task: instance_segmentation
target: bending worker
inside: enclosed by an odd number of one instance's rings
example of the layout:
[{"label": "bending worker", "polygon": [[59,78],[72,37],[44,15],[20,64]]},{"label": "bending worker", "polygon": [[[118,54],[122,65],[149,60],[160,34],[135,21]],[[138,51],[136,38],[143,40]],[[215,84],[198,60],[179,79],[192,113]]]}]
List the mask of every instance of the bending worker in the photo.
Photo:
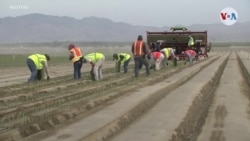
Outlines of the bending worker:
[{"label": "bending worker", "polygon": [[175,53],[173,52],[175,52],[173,48],[164,48],[159,51],[163,53],[165,58],[163,59],[163,63],[162,61],[164,67],[166,67],[168,64],[168,59],[171,55],[173,57],[174,61],[174,65],[175,67],[177,63],[175,62],[177,62]]},{"label": "bending worker", "polygon": [[156,51],[158,52],[152,52],[151,54],[151,58],[154,60],[155,70],[160,70],[160,67],[164,58],[165,58],[163,53]]},{"label": "bending worker", "polygon": [[189,59],[189,64],[192,65],[194,60],[195,60],[196,56],[196,52],[193,50],[186,50],[184,53],[185,59],[185,63],[183,64],[187,64],[186,63]]},{"label": "bending worker", "polygon": [[131,49],[132,51],[135,63],[134,71],[135,73],[135,77],[138,77],[139,73],[139,68],[141,64],[145,65],[146,69],[146,74],[147,76],[151,74],[150,73],[149,63],[146,58],[146,56],[149,56],[150,54],[149,48],[147,46],[145,42],[143,42],[143,40],[142,35],[139,35],[137,39],[132,45],[132,49]]},{"label": "bending worker", "polygon": [[90,71],[92,78],[92,79],[97,81],[102,79],[103,78],[102,75],[102,65],[105,60],[105,56],[101,53],[92,53],[85,55],[83,59],[84,64],[85,63],[89,62],[87,63],[90,63],[92,68],[91,69],[91,73]]},{"label": "bending worker", "polygon": [[28,82],[32,82],[36,80],[41,80],[42,78],[42,72],[44,68],[47,78],[48,81],[50,79],[48,71],[48,66],[47,62],[50,60],[50,56],[47,54],[34,54],[29,56],[28,56],[27,60],[27,64],[31,73],[31,75],[29,79],[28,78]]},{"label": "bending worker", "polygon": [[117,53],[113,54],[113,60],[117,60],[116,63],[116,67],[118,72],[120,72],[120,68],[121,64],[123,64],[124,72],[125,73],[127,73],[128,69],[128,65],[131,59],[131,55],[126,53],[120,53],[116,54]]},{"label": "bending worker", "polygon": [[68,46],[69,54],[70,52],[69,56],[69,60],[71,60],[73,64],[73,77],[74,79],[78,79],[81,78],[81,71],[83,58],[80,48],[77,47],[73,44],[71,44]]}]

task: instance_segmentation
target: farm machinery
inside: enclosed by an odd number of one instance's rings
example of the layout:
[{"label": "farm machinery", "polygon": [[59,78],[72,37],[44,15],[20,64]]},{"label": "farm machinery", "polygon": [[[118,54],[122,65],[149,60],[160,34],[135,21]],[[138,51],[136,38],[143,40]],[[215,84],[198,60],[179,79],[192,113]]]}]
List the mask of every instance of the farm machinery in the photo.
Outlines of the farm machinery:
[{"label": "farm machinery", "polygon": [[[180,59],[178,60],[183,60],[184,56],[183,52],[186,50],[191,49],[197,52],[196,60],[200,57],[204,57],[204,58],[208,57],[208,52],[210,51],[211,47],[211,43],[207,43],[207,31],[188,31],[186,27],[173,27],[169,29],[171,30],[170,31],[156,32],[151,32],[147,31],[147,42],[150,47],[151,51],[157,51],[163,48],[173,48],[175,51],[176,56]],[[192,38],[193,42],[192,46],[190,46],[188,42],[189,42],[190,38]]]}]

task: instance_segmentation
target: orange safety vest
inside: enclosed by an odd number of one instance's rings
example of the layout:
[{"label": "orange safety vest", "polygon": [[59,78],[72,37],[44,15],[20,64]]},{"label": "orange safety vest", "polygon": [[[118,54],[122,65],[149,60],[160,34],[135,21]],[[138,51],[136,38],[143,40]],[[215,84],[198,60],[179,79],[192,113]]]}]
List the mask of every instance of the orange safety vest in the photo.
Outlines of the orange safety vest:
[{"label": "orange safety vest", "polygon": [[135,56],[139,56],[144,55],[143,45],[143,41],[135,41],[134,44],[134,54]]},{"label": "orange safety vest", "polygon": [[72,60],[73,63],[79,60],[82,56],[82,54],[79,48],[73,47],[75,48],[73,48],[70,50],[73,54],[74,56]]}]

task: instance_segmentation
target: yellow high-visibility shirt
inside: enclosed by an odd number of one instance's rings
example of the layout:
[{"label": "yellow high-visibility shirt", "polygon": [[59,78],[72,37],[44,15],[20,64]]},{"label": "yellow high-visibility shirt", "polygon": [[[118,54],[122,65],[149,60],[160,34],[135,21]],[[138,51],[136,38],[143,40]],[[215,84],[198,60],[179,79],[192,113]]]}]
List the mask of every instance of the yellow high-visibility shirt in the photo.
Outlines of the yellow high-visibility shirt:
[{"label": "yellow high-visibility shirt", "polygon": [[88,62],[92,62],[95,63],[104,57],[105,56],[101,53],[92,53],[88,54],[85,56],[84,57]]},{"label": "yellow high-visibility shirt", "polygon": [[45,55],[41,54],[34,54],[27,57],[32,60],[33,60],[33,61],[35,64],[37,69],[39,70],[43,69],[43,62],[46,62],[47,60]]},{"label": "yellow high-visibility shirt", "polygon": [[194,41],[193,37],[190,36],[189,38],[188,45],[189,47],[194,45]]},{"label": "yellow high-visibility shirt", "polygon": [[118,61],[120,61],[121,60],[120,55],[124,56],[124,58],[121,62],[121,64],[125,62],[131,58],[131,55],[126,53],[119,53],[118,56]]}]

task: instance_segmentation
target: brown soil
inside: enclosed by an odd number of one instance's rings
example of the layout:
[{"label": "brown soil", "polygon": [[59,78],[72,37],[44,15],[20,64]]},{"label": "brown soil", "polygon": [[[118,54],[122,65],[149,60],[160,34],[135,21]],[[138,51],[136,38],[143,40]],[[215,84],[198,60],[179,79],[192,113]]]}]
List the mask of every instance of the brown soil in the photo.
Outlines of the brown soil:
[{"label": "brown soil", "polygon": [[[25,82],[29,76],[29,72],[23,67],[18,70],[6,69],[1,71],[8,72],[12,72],[15,76],[0,74],[0,109],[0,140],[6,141],[12,139],[16,140],[33,141],[34,139],[48,141],[53,140],[101,140],[128,140],[126,137],[131,137],[129,140],[141,140],[141,141],[164,138],[172,141],[201,140],[216,141],[231,140],[230,137],[237,140],[244,139],[249,140],[247,130],[250,120],[249,88],[249,73],[250,69],[245,64],[250,62],[244,56],[237,52],[219,53],[214,52],[214,54],[208,58],[197,62],[191,67],[184,66],[180,60],[178,67],[173,67],[154,72],[152,71],[150,77],[145,76],[144,67],[140,73],[140,77],[135,79],[133,75],[133,65],[130,66],[129,74],[117,73],[113,70],[114,62],[107,62],[104,71],[104,79],[98,82],[90,81],[88,69],[87,67],[83,73],[84,79],[78,80],[72,80],[72,65],[51,66],[52,78],[50,81],[43,81],[31,84]],[[104,111],[123,100],[128,99],[132,97],[136,98],[135,94],[138,95],[148,95],[142,103],[137,103],[117,119],[96,130],[83,136],[84,132],[77,137],[69,132],[65,132],[70,125],[73,131],[74,124],[80,124],[94,115]],[[173,118],[167,118],[160,123],[164,123],[164,127],[154,127],[153,123],[157,124],[161,121],[157,118],[161,112],[159,109],[153,115],[154,108],[164,107],[165,113],[169,109],[171,113],[179,113],[170,106],[175,106],[179,102],[178,107],[181,114]],[[181,96],[177,97],[180,93],[174,95],[175,90],[183,90],[183,87],[192,87],[196,84],[197,94],[195,93],[186,99],[171,101],[170,98],[181,98]],[[193,81],[200,73],[214,73],[215,75],[208,78],[201,87],[201,77],[197,78],[197,82]],[[246,116],[240,119],[244,122],[246,126],[242,125],[235,117],[235,108],[243,109],[241,115],[245,114]],[[233,97],[235,101],[244,99],[246,107],[243,104],[230,106],[229,101],[232,101],[229,96],[236,93],[240,94]],[[223,77],[228,69],[232,67],[236,68],[229,73],[236,73],[234,77],[227,76],[227,80]],[[228,97],[219,90],[228,85],[238,86],[233,90],[228,88],[226,92]],[[205,70],[214,63],[220,64],[213,72],[205,72]],[[230,131],[233,129],[238,129],[242,128],[241,132],[236,136]],[[161,102],[170,100],[166,105],[158,106]],[[235,77],[240,77],[239,81],[234,83]],[[134,138],[131,133],[137,133],[137,138]],[[120,108],[113,112],[115,113],[123,110]],[[100,121],[95,121],[93,117],[92,120],[98,125]],[[225,61],[218,63],[223,57]],[[50,134],[50,138],[43,139]],[[228,123],[233,122],[234,126]],[[150,122],[145,119],[149,118]],[[143,131],[148,128],[147,132]],[[153,92],[156,89],[160,90]],[[163,131],[168,131],[163,134]],[[186,92],[185,97],[188,96]]]}]

